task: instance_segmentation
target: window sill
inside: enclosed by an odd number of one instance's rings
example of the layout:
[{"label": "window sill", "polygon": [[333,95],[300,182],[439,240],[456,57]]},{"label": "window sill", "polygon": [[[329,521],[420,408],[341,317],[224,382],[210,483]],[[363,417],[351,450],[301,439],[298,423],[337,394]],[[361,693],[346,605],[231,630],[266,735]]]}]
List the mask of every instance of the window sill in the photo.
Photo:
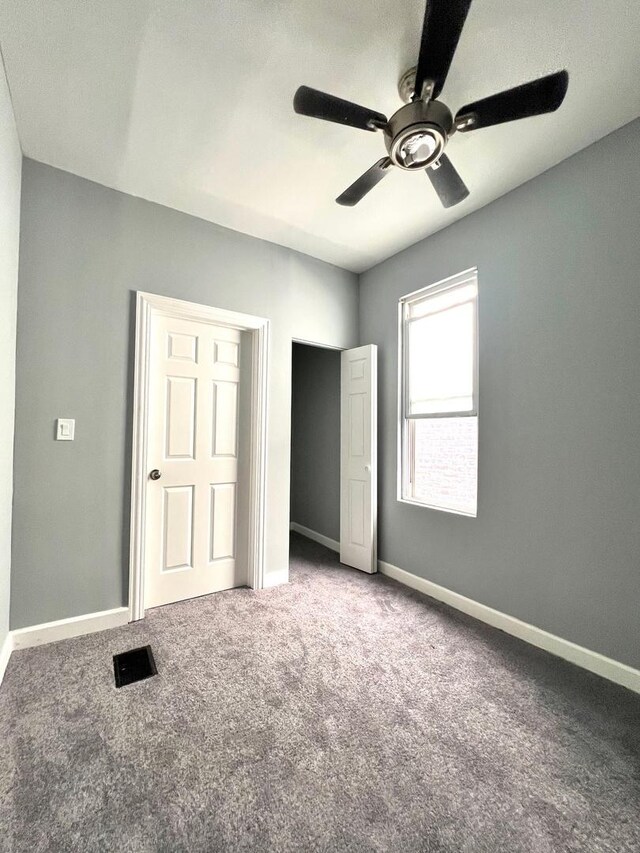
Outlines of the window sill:
[{"label": "window sill", "polygon": [[404,497],[397,497],[397,502],[409,505],[437,511],[469,518],[477,518],[477,511],[473,513],[466,512],[459,510],[437,506],[413,499]]}]

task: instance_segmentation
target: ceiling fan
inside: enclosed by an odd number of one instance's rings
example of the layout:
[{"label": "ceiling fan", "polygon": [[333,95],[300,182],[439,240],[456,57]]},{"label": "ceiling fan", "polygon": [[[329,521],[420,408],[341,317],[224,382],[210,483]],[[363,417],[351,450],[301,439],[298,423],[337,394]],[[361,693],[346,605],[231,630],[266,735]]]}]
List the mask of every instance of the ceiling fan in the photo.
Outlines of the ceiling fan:
[{"label": "ceiling fan", "polygon": [[382,131],[387,153],[335,200],[339,205],[354,206],[395,166],[408,171],[424,170],[444,207],[448,208],[464,200],[470,193],[444,151],[454,131],[467,132],[485,127],[554,111],[562,104],[568,87],[568,72],[563,70],[463,106],[454,116],[446,105],[437,99],[443,88],[472,0],[427,0],[417,66],[405,72],[398,84],[399,94],[405,104],[388,119],[381,113],[306,86],[299,87],[294,96],[294,109],[297,113],[369,131]]}]

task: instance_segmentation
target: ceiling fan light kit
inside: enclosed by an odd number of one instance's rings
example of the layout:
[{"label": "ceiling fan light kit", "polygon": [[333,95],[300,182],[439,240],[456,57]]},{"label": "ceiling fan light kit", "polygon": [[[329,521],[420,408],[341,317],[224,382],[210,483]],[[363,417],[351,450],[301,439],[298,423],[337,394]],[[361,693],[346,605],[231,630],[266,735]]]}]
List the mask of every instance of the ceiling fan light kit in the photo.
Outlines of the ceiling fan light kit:
[{"label": "ceiling fan light kit", "polygon": [[383,114],[306,86],[299,87],[294,96],[294,109],[296,113],[373,132],[382,131],[388,155],[377,162],[336,199],[339,205],[354,206],[395,166],[407,171],[425,171],[443,206],[447,208],[459,203],[470,193],[445,153],[445,148],[455,132],[469,132],[477,129],[555,111],[563,102],[568,86],[568,72],[564,70],[464,106],[454,115],[438,97],[443,88],[472,0],[427,0],[417,66],[404,73],[398,84],[399,96],[406,103],[388,119]]},{"label": "ceiling fan light kit", "polygon": [[390,158],[396,166],[411,171],[426,167],[438,160],[443,152],[453,127],[453,118],[449,110],[442,102],[415,100],[402,107],[391,117],[383,130],[385,142]]}]

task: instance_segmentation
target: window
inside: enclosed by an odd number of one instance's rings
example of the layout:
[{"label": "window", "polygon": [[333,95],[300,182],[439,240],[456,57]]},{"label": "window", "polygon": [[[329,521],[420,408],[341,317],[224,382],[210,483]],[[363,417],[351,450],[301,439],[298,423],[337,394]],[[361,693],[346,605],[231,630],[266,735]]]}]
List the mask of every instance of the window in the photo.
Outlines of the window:
[{"label": "window", "polygon": [[399,469],[399,500],[472,516],[477,515],[477,456],[478,438],[477,423],[478,401],[477,376],[477,269],[472,269],[400,299],[400,411],[401,431]]}]

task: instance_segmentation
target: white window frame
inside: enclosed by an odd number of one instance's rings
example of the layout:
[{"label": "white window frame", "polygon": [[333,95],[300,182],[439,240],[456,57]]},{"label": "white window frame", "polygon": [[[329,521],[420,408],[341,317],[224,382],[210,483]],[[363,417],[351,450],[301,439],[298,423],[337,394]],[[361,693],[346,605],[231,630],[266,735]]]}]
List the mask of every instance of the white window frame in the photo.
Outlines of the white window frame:
[{"label": "white window frame", "polygon": [[411,482],[411,460],[413,456],[414,429],[412,425],[415,420],[426,418],[443,418],[478,417],[478,392],[479,388],[478,353],[478,290],[473,301],[474,307],[473,392],[473,406],[470,411],[454,412],[425,413],[408,415],[408,383],[409,379],[408,358],[408,336],[406,332],[409,323],[408,312],[412,303],[418,302],[425,298],[470,284],[475,284],[478,289],[478,274],[477,267],[473,267],[462,272],[410,293],[400,298],[398,305],[398,412],[397,451],[398,455],[397,476],[397,500],[402,503],[469,517],[477,517],[477,508],[474,514],[425,502],[414,498]]}]

